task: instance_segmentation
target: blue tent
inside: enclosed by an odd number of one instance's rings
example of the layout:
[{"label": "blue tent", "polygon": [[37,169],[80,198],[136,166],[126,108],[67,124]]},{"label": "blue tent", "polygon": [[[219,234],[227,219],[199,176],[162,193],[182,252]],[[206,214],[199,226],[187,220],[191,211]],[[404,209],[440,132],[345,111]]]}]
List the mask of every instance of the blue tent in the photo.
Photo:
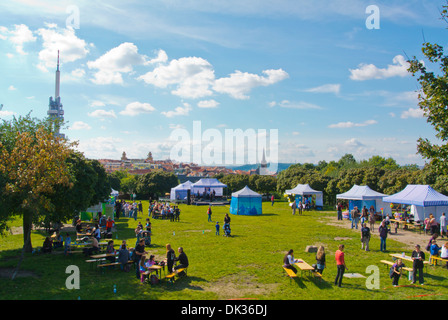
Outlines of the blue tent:
[{"label": "blue tent", "polygon": [[232,193],[232,197],[230,205],[230,213],[237,215],[262,215],[262,196],[259,194],[253,191],[247,186],[246,186],[239,191]]}]

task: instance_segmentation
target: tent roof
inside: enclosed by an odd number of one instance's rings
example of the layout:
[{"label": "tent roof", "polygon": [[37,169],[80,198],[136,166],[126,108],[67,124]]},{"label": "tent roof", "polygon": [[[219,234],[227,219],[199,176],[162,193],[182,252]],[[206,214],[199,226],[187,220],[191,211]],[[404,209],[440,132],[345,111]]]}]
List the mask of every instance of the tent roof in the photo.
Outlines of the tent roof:
[{"label": "tent roof", "polygon": [[298,184],[295,188],[288,190],[285,191],[286,194],[302,194],[300,195],[307,194],[318,194],[323,192],[321,191],[317,191],[313,189],[308,185],[310,184]]},{"label": "tent roof", "polygon": [[351,189],[344,193],[336,195],[337,199],[363,200],[369,200],[380,199],[387,196],[386,194],[383,194],[373,190],[369,187],[368,186],[364,186],[354,185]]},{"label": "tent roof", "polygon": [[390,196],[383,198],[383,201],[393,203],[407,204],[421,206],[425,207],[432,206],[448,206],[448,197],[434,190],[431,186],[427,185],[408,185],[402,191]]},{"label": "tent roof", "polygon": [[182,183],[177,186],[171,189],[180,190],[189,190],[191,189],[193,184],[189,181],[185,181],[187,182]]},{"label": "tent roof", "polygon": [[228,186],[215,179],[216,178],[203,178],[205,179],[201,179],[195,183],[192,184],[193,187],[197,187],[201,188],[206,187],[221,187],[223,188]]},{"label": "tent roof", "polygon": [[247,186],[244,187],[244,188],[236,192],[232,193],[232,197],[260,197],[261,199],[261,195],[256,192],[255,192],[252,190]]}]

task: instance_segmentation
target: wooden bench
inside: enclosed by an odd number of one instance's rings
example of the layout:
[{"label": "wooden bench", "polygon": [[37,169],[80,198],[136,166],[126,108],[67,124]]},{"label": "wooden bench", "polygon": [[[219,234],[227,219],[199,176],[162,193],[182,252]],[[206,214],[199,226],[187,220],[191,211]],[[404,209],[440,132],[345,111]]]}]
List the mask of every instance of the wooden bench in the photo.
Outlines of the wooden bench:
[{"label": "wooden bench", "polygon": [[[121,265],[121,262],[115,262],[113,263],[109,263],[101,264],[97,265],[97,267],[102,269],[103,271],[105,267],[107,267]],[[131,264],[135,263],[133,262],[135,261],[130,260],[126,263]]]},{"label": "wooden bench", "polygon": [[322,274],[316,271],[313,272],[314,277],[320,279],[318,280],[322,280]]},{"label": "wooden bench", "polygon": [[181,268],[176,270],[173,272],[165,276],[166,281],[167,280],[169,280],[170,283],[174,283],[176,274],[178,277],[180,272],[185,272],[185,276],[187,273],[187,269],[189,268]]},{"label": "wooden bench", "polygon": [[[411,280],[411,276],[413,269],[414,268],[404,267],[402,269],[408,272],[408,279]],[[385,260],[383,260],[379,261],[387,266],[391,267],[396,263],[394,262],[393,262]]]},{"label": "wooden bench", "polygon": [[448,259],[446,259],[439,257],[435,256],[431,256],[430,259],[430,264],[434,264],[432,265],[436,266],[438,261],[447,262],[448,264]]},{"label": "wooden bench", "polygon": [[297,278],[297,274],[295,273],[294,272],[294,271],[288,268],[283,267],[283,268],[286,272],[288,277],[290,278],[290,282],[291,282],[293,278]]}]

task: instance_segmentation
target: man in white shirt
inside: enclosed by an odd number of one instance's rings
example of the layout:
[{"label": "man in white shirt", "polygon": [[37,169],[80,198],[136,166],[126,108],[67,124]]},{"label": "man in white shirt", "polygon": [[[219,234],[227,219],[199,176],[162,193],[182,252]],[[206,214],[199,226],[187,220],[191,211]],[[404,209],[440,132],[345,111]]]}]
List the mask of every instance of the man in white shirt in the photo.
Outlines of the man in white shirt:
[{"label": "man in white shirt", "polygon": [[446,218],[444,211],[441,216],[439,221],[440,225],[440,234],[443,239],[444,232],[446,234],[447,231]]}]

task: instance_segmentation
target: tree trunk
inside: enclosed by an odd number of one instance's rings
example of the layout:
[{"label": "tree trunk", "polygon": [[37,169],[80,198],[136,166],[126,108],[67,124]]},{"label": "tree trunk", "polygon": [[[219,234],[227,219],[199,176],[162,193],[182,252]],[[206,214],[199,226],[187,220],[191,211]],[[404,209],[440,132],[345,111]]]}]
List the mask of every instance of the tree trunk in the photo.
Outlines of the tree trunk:
[{"label": "tree trunk", "polygon": [[24,245],[24,249],[26,253],[31,253],[33,248],[32,249],[31,236],[32,224],[33,218],[33,213],[31,212],[26,211],[23,215],[23,229]]}]

